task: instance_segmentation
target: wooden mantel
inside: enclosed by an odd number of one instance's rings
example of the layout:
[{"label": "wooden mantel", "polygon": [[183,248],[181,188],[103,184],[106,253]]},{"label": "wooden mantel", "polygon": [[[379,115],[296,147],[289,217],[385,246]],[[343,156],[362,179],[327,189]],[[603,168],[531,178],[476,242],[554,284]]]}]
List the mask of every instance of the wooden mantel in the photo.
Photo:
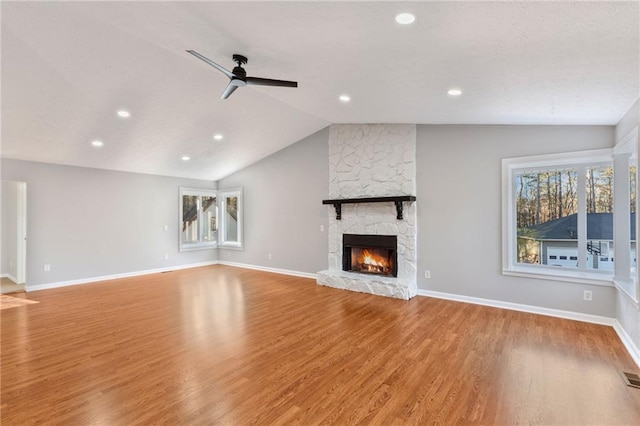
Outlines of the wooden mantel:
[{"label": "wooden mantel", "polygon": [[416,201],[416,196],[410,195],[404,195],[402,196],[370,197],[366,198],[356,198],[334,199],[323,200],[322,203],[326,205],[330,204],[333,205],[336,211],[336,219],[341,221],[341,210],[342,204],[372,203],[389,202],[394,202],[396,207],[398,221],[403,219],[403,202],[411,202]]}]

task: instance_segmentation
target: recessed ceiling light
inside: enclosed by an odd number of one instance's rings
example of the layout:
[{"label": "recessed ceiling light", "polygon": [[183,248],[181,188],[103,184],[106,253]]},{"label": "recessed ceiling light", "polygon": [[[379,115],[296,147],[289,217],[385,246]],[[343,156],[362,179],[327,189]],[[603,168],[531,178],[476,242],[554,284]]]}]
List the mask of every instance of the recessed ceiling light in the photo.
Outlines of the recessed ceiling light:
[{"label": "recessed ceiling light", "polygon": [[413,23],[416,19],[414,15],[409,13],[401,13],[397,15],[396,15],[395,19],[397,23],[401,24],[406,25]]},{"label": "recessed ceiling light", "polygon": [[451,96],[458,96],[462,94],[462,91],[459,89],[451,89],[446,93]]},{"label": "recessed ceiling light", "polygon": [[120,110],[116,112],[119,117],[125,118],[129,118],[131,114],[130,113],[129,111],[124,110]]},{"label": "recessed ceiling light", "polygon": [[102,141],[96,140],[92,141],[91,144],[95,147],[102,147],[104,145]]},{"label": "recessed ceiling light", "polygon": [[344,94],[339,96],[339,100],[344,103],[348,103],[351,99],[349,95]]},{"label": "recessed ceiling light", "polygon": [[223,135],[221,134],[216,134],[212,137],[216,140],[221,140],[223,139]]},{"label": "recessed ceiling light", "polygon": [[190,159],[190,157],[188,156],[183,156],[180,158],[184,161],[189,161]]}]

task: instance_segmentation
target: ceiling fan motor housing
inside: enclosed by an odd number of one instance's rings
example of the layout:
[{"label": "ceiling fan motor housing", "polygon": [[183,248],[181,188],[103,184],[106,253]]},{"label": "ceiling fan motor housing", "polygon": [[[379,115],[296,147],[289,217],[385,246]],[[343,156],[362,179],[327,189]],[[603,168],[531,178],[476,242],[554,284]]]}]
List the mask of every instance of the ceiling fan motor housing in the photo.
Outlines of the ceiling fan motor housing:
[{"label": "ceiling fan motor housing", "polygon": [[243,79],[246,78],[246,71],[241,66],[237,66],[233,68],[233,74],[238,77]]}]

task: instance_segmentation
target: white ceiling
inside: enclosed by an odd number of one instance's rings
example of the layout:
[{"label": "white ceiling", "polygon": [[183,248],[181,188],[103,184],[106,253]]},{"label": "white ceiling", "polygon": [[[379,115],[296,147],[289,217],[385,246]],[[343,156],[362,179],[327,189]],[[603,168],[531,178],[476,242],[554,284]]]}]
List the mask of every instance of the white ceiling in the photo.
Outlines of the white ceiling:
[{"label": "white ceiling", "polygon": [[[588,124],[614,125],[639,97],[639,13],[638,2],[557,2],[36,2],[1,2],[2,70],[2,157],[209,180],[218,180],[332,123]],[[248,56],[247,75],[299,81],[299,88],[241,87],[227,100],[218,99],[228,81],[224,75],[184,51],[191,48],[231,70],[233,52]],[[393,17],[401,11],[412,11],[418,18],[412,26],[399,26]],[[464,90],[458,99],[446,95],[451,86]],[[118,109],[130,110],[132,117],[123,120],[115,115]],[[341,104],[337,98],[342,92],[351,95],[351,104]],[[94,138],[105,142],[99,150],[89,145]],[[222,141],[213,141],[214,132],[226,136]],[[183,154],[192,157],[187,163],[181,160]]]}]

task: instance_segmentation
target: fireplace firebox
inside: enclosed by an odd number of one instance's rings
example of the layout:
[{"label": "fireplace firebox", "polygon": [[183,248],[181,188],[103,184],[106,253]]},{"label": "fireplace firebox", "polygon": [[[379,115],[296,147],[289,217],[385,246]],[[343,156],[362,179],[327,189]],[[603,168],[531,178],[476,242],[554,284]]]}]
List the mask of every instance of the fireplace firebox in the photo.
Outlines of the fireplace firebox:
[{"label": "fireplace firebox", "polygon": [[343,270],[346,271],[386,276],[397,277],[397,236],[373,235],[343,234]]}]

